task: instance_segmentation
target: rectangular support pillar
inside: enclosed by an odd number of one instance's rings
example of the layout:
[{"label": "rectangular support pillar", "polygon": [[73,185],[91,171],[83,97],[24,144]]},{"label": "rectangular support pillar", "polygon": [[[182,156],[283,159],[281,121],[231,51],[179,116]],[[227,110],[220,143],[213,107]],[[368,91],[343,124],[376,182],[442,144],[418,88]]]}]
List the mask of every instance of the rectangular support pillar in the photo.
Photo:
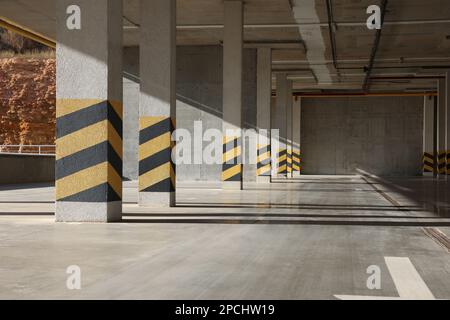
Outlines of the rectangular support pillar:
[{"label": "rectangular support pillar", "polygon": [[122,0],[58,0],[57,5],[57,39],[56,58],[57,62],[56,151],[56,222],[111,222],[120,221],[122,217],[122,42]]},{"label": "rectangular support pillar", "polygon": [[226,0],[224,3],[224,31],[223,54],[223,133],[224,137],[223,144],[223,154],[222,185],[224,189],[242,189],[243,178],[242,153],[242,134],[241,130],[242,126],[243,62],[243,7],[244,5],[242,1],[230,1]]},{"label": "rectangular support pillar", "polygon": [[292,158],[292,162],[293,176],[300,176],[301,172],[301,113],[301,98],[295,96],[293,106],[293,113],[292,120],[293,130],[292,146],[293,144]]},{"label": "rectangular support pillar", "polygon": [[174,147],[171,137],[176,125],[176,10],[176,0],[141,0],[140,57],[140,95],[139,110],[140,114],[139,153],[139,205],[151,207],[175,207],[176,171],[175,165],[172,159],[172,151]]},{"label": "rectangular support pillar", "polygon": [[258,132],[257,157],[257,182],[262,183],[270,183],[271,175],[271,148],[270,139],[271,117],[272,76],[272,52],[270,48],[259,48],[257,55],[257,126]]},{"label": "rectangular support pillar", "polygon": [[287,113],[286,118],[287,144],[287,174],[288,178],[291,178],[293,174],[293,169],[292,165],[293,159],[292,160],[293,154],[293,102],[292,87],[293,85],[292,80],[287,80],[287,88],[286,111]]},{"label": "rectangular support pillar", "polygon": [[287,75],[284,73],[278,73],[276,76],[276,99],[274,111],[272,115],[272,129],[278,130],[278,135],[274,135],[273,130],[271,142],[272,148],[272,162],[273,166],[272,171],[272,177],[287,177],[287,130],[286,123],[287,125],[288,85]]},{"label": "rectangular support pillar", "polygon": [[424,175],[429,176],[433,176],[434,168],[434,154],[435,150],[434,141],[434,130],[435,132],[434,123],[434,117],[435,119],[434,110],[434,98],[430,96],[428,97],[424,97],[424,122],[423,131],[423,171]]},{"label": "rectangular support pillar", "polygon": [[446,107],[446,82],[444,79],[440,79],[438,85],[438,173],[440,178],[445,177],[446,175],[446,160],[447,156],[446,137],[446,124],[447,120]]},{"label": "rectangular support pillar", "polygon": [[446,71],[446,83],[445,87],[446,97],[446,146],[447,150],[446,161],[446,172],[447,176],[450,176],[450,71]]}]

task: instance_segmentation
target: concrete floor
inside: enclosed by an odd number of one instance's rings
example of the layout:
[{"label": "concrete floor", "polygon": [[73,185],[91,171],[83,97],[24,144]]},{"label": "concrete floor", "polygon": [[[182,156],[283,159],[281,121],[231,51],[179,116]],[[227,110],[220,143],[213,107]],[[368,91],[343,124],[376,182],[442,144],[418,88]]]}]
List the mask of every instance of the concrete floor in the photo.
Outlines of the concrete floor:
[{"label": "concrete floor", "polygon": [[[448,213],[448,183],[425,178],[393,179],[353,176],[306,176],[290,181],[277,180],[271,185],[247,185],[243,192],[198,189],[198,185],[178,189],[178,208],[151,210],[137,207],[135,182],[125,182],[124,207],[124,224],[54,224],[53,219],[53,187],[42,185],[12,186],[0,187],[0,299],[77,299],[81,298],[96,299],[334,299],[334,294],[399,297],[398,291],[384,261],[384,257],[408,257],[427,286],[437,299],[450,299],[450,254],[422,231],[422,226],[434,225],[450,236]],[[66,289],[66,267],[77,264],[82,269],[82,290],[73,291]],[[368,290],[366,268],[377,264],[381,269],[381,290]]]}]

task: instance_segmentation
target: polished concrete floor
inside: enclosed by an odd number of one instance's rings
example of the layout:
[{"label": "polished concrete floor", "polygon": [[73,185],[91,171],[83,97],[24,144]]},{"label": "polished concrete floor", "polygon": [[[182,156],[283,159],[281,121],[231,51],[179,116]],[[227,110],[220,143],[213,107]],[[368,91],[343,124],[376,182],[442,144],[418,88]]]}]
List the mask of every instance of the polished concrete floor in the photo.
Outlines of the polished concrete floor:
[{"label": "polished concrete floor", "polygon": [[[306,176],[287,181],[280,179],[269,185],[247,184],[244,191],[222,191],[218,189],[206,189],[209,185],[181,184],[177,194],[177,208],[153,209],[138,207],[136,182],[126,182],[124,196],[124,222],[117,224],[54,224],[53,219],[53,185],[0,186],[0,299],[59,299],[99,298],[114,299],[130,298],[137,299],[334,299],[338,295],[399,297],[399,289],[385,262],[385,257],[407,257],[436,299],[450,299],[450,256],[447,250],[423,232],[425,227],[432,226],[450,236],[449,204],[449,189],[446,181],[437,181],[431,178],[385,179],[369,176]],[[66,267],[77,264],[82,270],[82,290],[66,289]],[[365,272],[371,264],[381,267],[381,290],[369,290],[365,284],[369,275]]]}]

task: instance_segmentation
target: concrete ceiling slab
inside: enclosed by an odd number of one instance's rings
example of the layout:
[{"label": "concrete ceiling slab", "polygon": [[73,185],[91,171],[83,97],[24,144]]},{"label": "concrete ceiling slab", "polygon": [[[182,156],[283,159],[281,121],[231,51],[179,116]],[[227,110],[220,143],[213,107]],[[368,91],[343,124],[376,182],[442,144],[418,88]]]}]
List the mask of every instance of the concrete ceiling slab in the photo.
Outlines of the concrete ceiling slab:
[{"label": "concrete ceiling slab", "polygon": [[[368,63],[376,32],[367,29],[364,24],[367,18],[366,9],[369,5],[380,4],[382,0],[332,0],[333,10],[333,17],[337,27],[335,34],[336,42],[336,53],[339,71],[334,69],[329,33],[326,0],[245,0],[245,40],[251,42],[263,42],[284,40],[303,41],[307,50],[275,50],[273,55],[274,67],[282,65],[289,68],[311,68],[316,78],[296,80],[302,88],[305,81],[310,81],[307,86],[313,88],[356,88],[363,80],[365,74],[363,69]],[[441,74],[445,69],[425,70],[420,66],[437,66],[448,67],[450,63],[450,0],[396,0],[389,1],[379,49],[377,55],[373,74],[384,73],[399,75],[406,70],[422,73]],[[223,40],[223,0],[177,0],[177,44],[182,45],[219,45]],[[55,4],[57,0],[0,0],[0,15],[41,34],[54,39],[56,31]],[[124,0],[124,46],[134,46],[139,44],[140,0]],[[419,86],[429,84],[433,87],[435,82],[425,81],[412,81]],[[383,81],[377,81],[372,88],[383,87]],[[396,83],[395,85],[407,87],[411,83]],[[385,88],[391,88],[392,83],[384,82]]]}]

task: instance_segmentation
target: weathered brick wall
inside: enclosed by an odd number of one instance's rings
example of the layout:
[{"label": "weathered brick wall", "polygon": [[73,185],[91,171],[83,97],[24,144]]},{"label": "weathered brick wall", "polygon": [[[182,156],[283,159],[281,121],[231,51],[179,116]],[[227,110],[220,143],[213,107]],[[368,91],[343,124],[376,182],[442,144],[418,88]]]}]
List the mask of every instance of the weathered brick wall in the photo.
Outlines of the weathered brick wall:
[{"label": "weathered brick wall", "polygon": [[39,58],[5,58],[0,60],[0,144],[19,144],[32,145],[55,144],[55,114],[56,98],[55,59]]}]

